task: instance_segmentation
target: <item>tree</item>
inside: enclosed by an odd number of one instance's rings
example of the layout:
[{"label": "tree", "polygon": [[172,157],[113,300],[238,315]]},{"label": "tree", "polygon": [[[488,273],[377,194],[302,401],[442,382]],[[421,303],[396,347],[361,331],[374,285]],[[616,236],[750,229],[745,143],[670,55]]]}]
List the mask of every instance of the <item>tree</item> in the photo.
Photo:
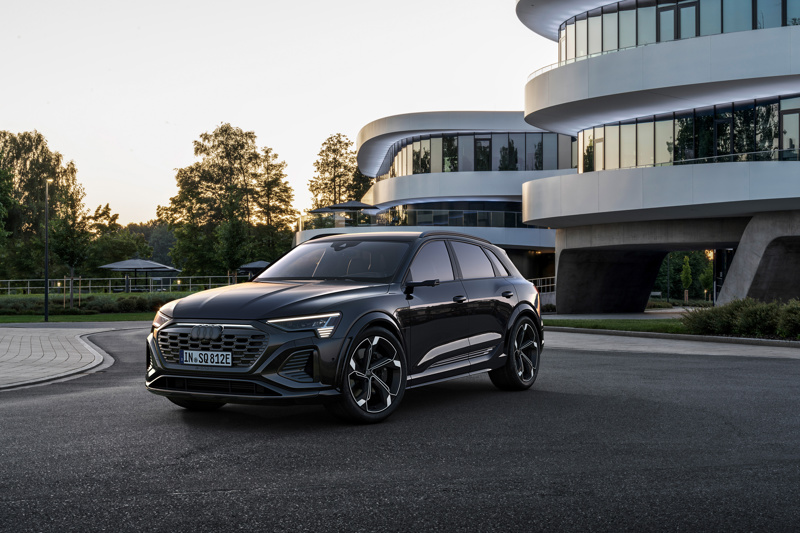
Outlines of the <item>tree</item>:
[{"label": "tree", "polygon": [[59,193],[63,196],[56,202],[55,217],[51,224],[50,237],[50,245],[53,253],[61,259],[69,268],[70,286],[70,308],[73,308],[74,296],[74,286],[75,268],[86,259],[91,238],[89,226],[89,220],[83,201],[85,192],[82,186],[76,183],[72,185],[75,190],[63,190]]},{"label": "tree", "polygon": [[684,256],[683,261],[683,265],[681,273],[681,280],[684,290],[688,290],[692,284],[692,271],[690,263],[690,260],[688,256]]},{"label": "tree", "polygon": [[318,208],[340,203],[353,198],[349,197],[348,192],[352,186],[353,176],[357,168],[355,153],[352,148],[352,143],[344,134],[337,133],[328,137],[323,143],[317,159],[314,164],[316,174],[309,182],[309,190],[313,196],[313,207]]},{"label": "tree", "polygon": [[348,198],[352,200],[359,200],[367,193],[374,183],[374,179],[363,174],[357,166],[346,189]]},{"label": "tree", "polygon": [[174,231],[165,223],[156,219],[141,223],[130,223],[125,228],[130,232],[136,234],[141,234],[152,250],[151,260],[169,266],[173,266],[172,261],[169,254],[176,242]]},{"label": "tree", "polygon": [[169,206],[158,206],[158,221],[168,225],[174,231],[175,243],[170,253],[175,265],[189,274],[209,274],[234,271],[243,263],[266,250],[279,254],[291,244],[279,236],[290,227],[290,220],[297,214],[292,208],[293,192],[285,178],[285,165],[269,147],[257,148],[255,134],[223,123],[211,133],[204,133],[194,142],[195,154],[201,160],[177,171],[178,194],[171,198]]}]

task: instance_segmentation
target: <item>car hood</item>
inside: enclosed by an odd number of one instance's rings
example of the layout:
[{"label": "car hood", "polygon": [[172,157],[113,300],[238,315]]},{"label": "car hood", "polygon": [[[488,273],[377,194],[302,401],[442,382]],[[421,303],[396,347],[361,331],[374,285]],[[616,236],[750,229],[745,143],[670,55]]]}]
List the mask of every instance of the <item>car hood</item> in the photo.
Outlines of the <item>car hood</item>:
[{"label": "car hood", "polygon": [[338,281],[280,281],[278,282],[251,282],[199,292],[177,301],[171,313],[175,319],[226,319],[257,320],[337,310],[336,306],[347,300],[360,299],[375,294],[386,294],[388,285]]}]

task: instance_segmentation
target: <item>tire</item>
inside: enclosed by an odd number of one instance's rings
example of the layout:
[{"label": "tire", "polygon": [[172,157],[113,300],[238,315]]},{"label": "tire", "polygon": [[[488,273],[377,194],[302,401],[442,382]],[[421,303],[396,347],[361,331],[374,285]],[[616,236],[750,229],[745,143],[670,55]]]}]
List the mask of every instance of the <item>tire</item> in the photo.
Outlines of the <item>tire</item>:
[{"label": "tire", "polygon": [[213,411],[225,405],[225,402],[204,401],[200,400],[179,399],[168,397],[167,399],[173,403],[188,410],[195,411]]},{"label": "tire", "polygon": [[507,354],[507,360],[505,365],[489,372],[490,379],[495,386],[502,390],[527,390],[532,386],[536,379],[538,373],[541,350],[540,335],[532,319],[526,316],[521,316],[515,323],[508,341]]},{"label": "tire", "polygon": [[402,346],[395,336],[383,328],[373,327],[364,330],[356,337],[349,350],[340,381],[341,395],[337,403],[325,405],[329,411],[340,418],[359,423],[375,423],[384,420],[396,410],[404,396],[407,374],[405,355]]}]

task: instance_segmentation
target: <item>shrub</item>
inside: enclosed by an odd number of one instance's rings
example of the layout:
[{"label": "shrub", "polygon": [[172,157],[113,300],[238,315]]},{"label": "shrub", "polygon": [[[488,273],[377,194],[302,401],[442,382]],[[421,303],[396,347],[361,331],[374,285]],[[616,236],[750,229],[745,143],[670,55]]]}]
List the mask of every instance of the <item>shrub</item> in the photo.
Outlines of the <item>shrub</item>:
[{"label": "shrub", "polygon": [[646,307],[648,309],[666,309],[673,308],[672,303],[666,301],[652,300],[648,300]]},{"label": "shrub", "polygon": [[556,312],[556,307],[554,304],[548,303],[549,304],[544,304],[541,308],[542,313],[549,312]]},{"label": "shrub", "polygon": [[777,332],[779,312],[779,307],[777,303],[764,303],[749,299],[745,299],[748,303],[741,309],[734,329],[734,333],[739,335],[751,337],[772,337],[777,336]]},{"label": "shrub", "polygon": [[777,327],[777,331],[780,336],[795,340],[800,340],[800,300],[796,299],[792,299],[783,306],[780,310]]}]

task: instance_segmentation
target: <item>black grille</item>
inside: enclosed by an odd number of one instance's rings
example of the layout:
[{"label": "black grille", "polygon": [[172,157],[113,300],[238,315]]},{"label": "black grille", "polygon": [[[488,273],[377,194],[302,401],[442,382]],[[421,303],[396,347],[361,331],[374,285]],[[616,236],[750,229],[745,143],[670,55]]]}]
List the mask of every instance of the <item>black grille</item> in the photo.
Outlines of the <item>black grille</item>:
[{"label": "black grille", "polygon": [[165,376],[157,380],[152,386],[157,389],[189,392],[219,394],[226,394],[248,396],[278,396],[278,393],[254,382],[235,380],[207,379],[199,378],[183,378],[179,377]]},{"label": "black grille", "polygon": [[313,354],[312,350],[307,350],[294,353],[288,358],[279,371],[279,375],[283,376],[294,381],[302,383],[309,383],[314,381]]},{"label": "black grille", "polygon": [[157,337],[158,345],[162,355],[167,363],[179,364],[179,350],[198,350],[222,352],[230,352],[232,356],[232,367],[250,367],[265,351],[268,345],[269,337],[266,333],[256,330],[236,329],[232,328],[226,329],[218,340],[195,340],[190,338],[191,326],[174,326],[158,332]]}]

